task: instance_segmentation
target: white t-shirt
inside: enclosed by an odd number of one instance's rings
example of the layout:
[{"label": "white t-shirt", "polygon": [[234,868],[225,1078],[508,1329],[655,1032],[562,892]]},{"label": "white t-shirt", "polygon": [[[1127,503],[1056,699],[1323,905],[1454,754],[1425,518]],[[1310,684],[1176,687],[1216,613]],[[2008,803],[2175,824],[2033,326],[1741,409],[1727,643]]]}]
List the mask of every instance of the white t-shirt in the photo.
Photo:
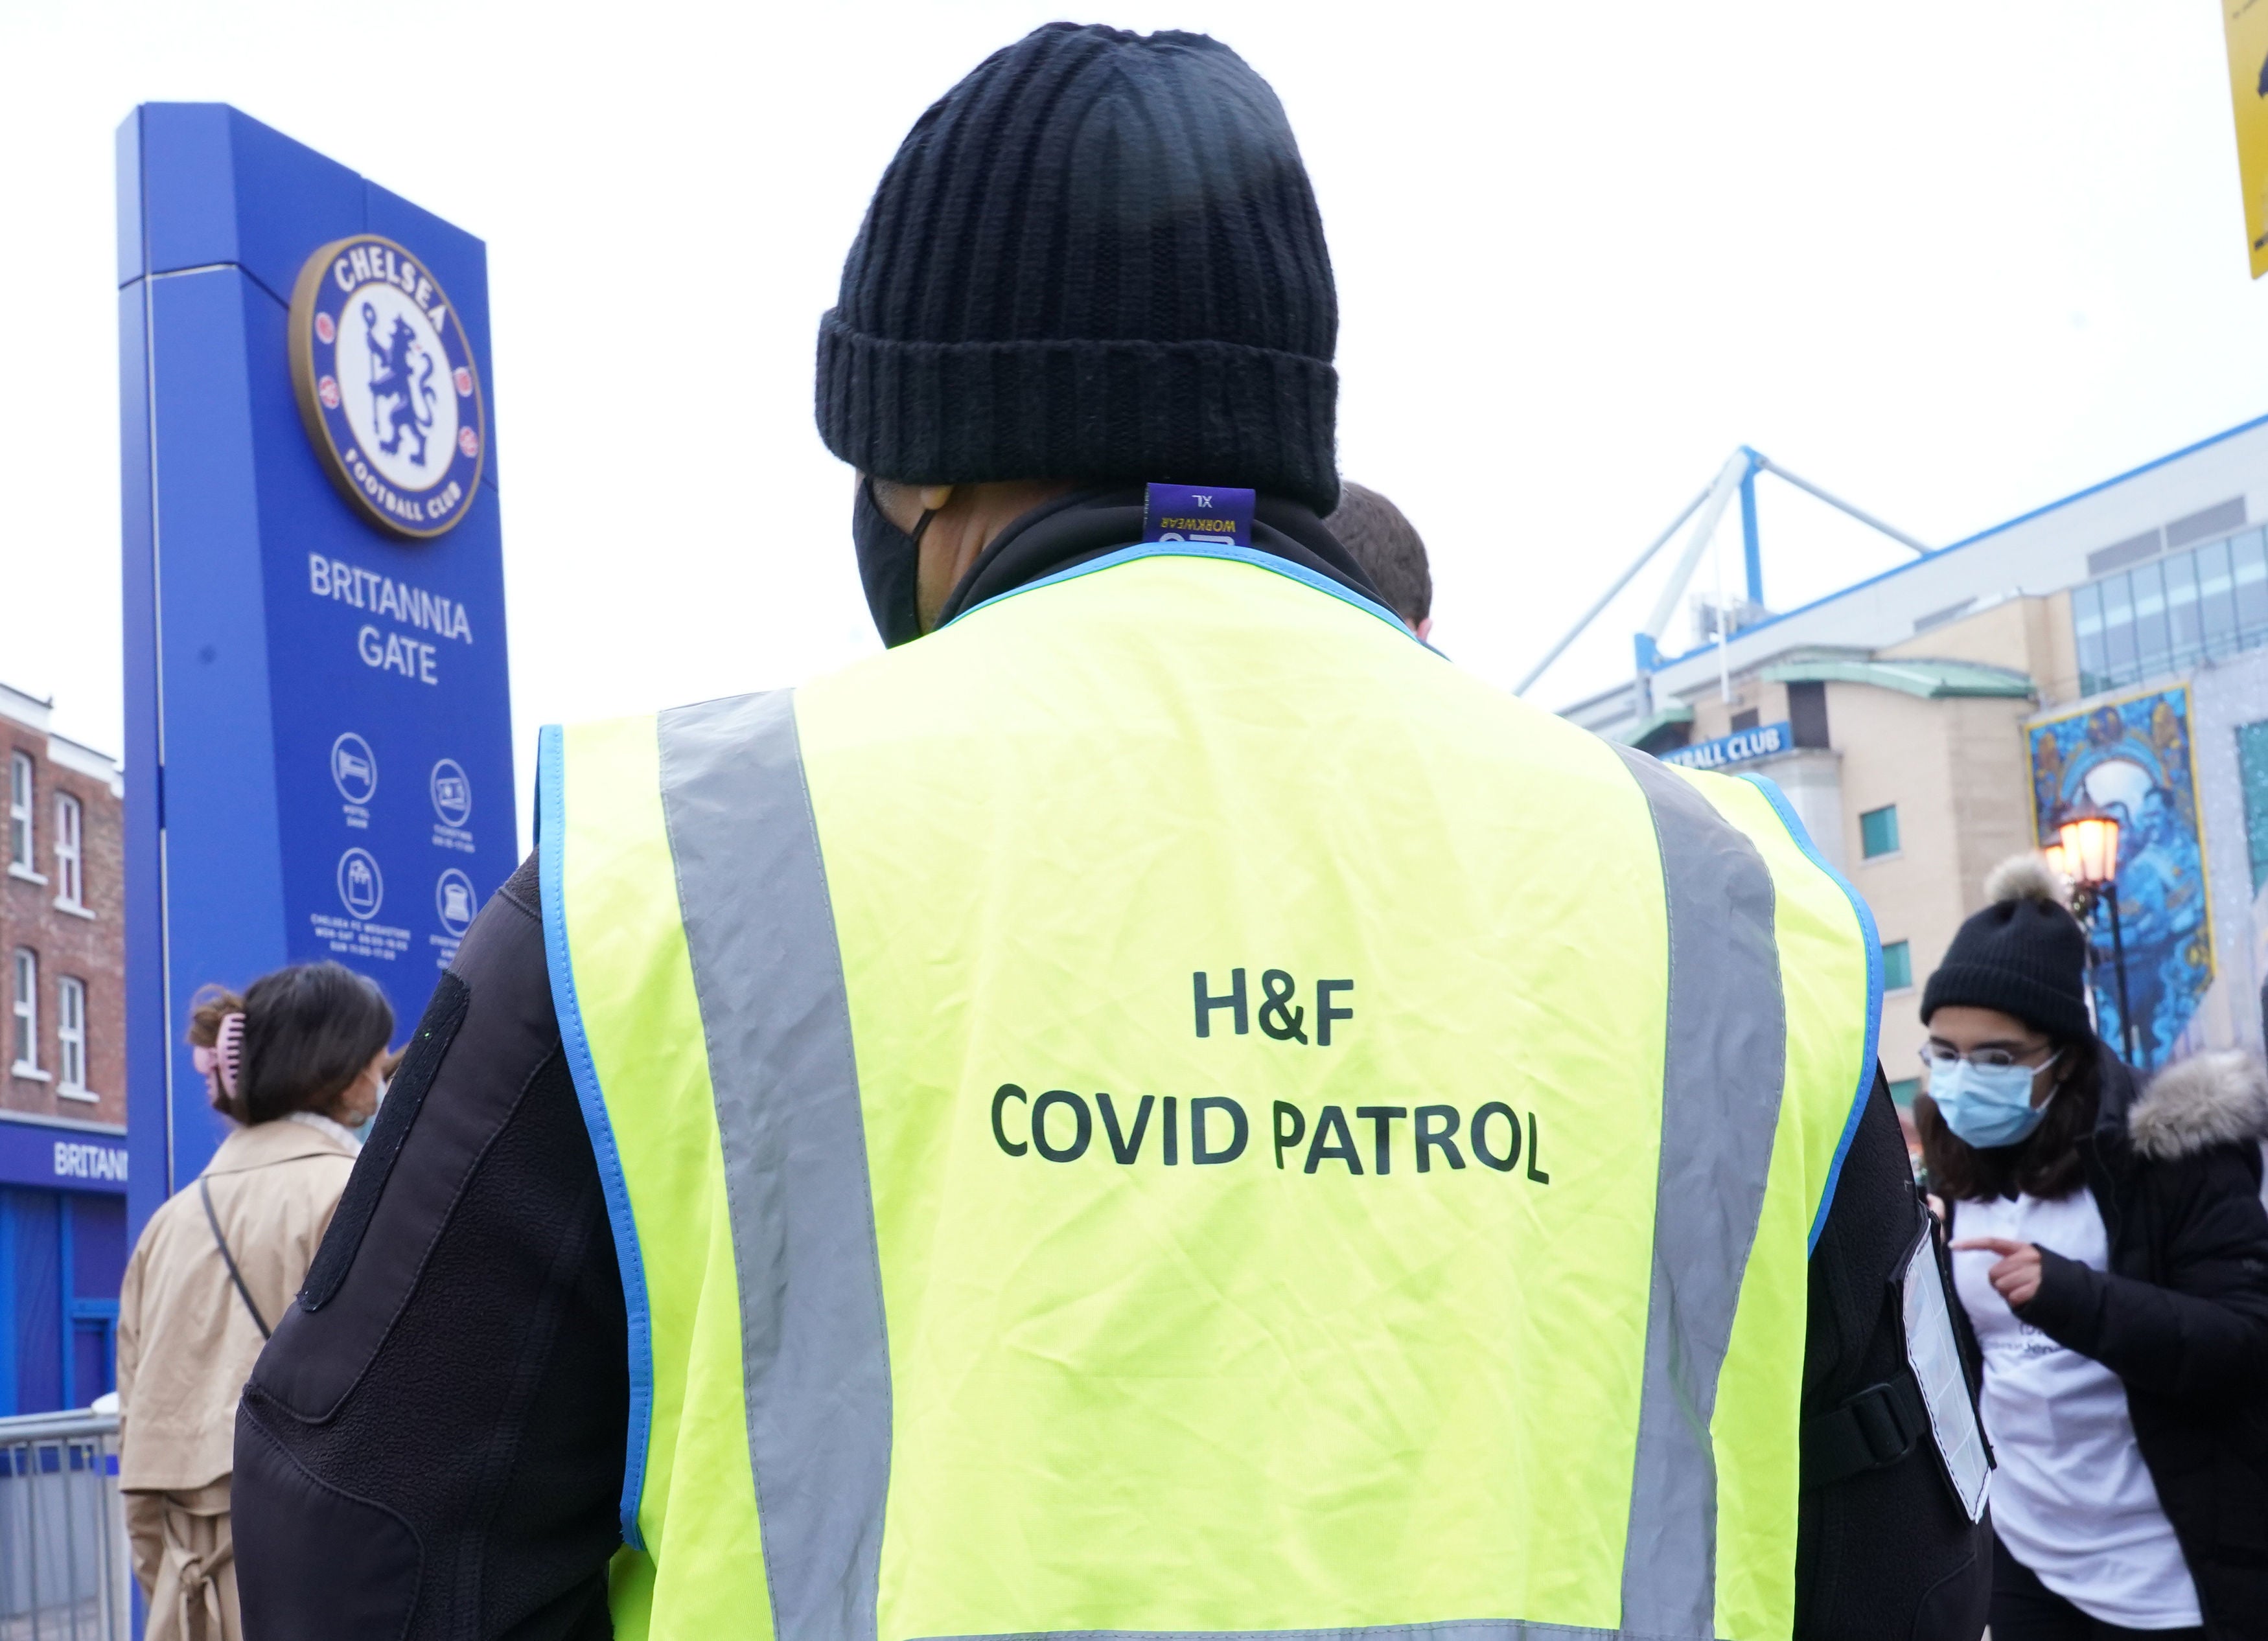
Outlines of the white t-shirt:
[{"label": "white t-shirt", "polygon": [[[2174,1629],[2202,1623],[2195,1586],[2135,1439],[2124,1387],[2113,1372],[2018,1320],[1986,1275],[2000,1256],[1984,1250],[1953,1255],[1956,1289],[1984,1355],[1982,1417],[1999,1463],[1992,1492],[1993,1526],[2008,1548],[2048,1588],[2102,1623],[2140,1630]],[[1992,1236],[2034,1244],[2100,1271],[2108,1269],[2107,1230],[2092,1194],[2084,1188],[2063,1199],[1962,1201],[1955,1212],[1955,1239]]]}]

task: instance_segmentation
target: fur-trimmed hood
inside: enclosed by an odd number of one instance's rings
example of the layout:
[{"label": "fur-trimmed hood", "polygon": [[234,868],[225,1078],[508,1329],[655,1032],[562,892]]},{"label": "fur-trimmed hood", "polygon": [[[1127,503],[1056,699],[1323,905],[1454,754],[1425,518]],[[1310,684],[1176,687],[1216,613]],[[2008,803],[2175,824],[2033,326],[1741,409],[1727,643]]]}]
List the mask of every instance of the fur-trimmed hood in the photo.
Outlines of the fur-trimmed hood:
[{"label": "fur-trimmed hood", "polygon": [[2167,1160],[2218,1145],[2268,1140],[2268,1069],[2243,1051],[2229,1050],[2195,1055],[2164,1070],[2151,1079],[2127,1113],[2127,1129],[2136,1153],[2148,1159]]}]

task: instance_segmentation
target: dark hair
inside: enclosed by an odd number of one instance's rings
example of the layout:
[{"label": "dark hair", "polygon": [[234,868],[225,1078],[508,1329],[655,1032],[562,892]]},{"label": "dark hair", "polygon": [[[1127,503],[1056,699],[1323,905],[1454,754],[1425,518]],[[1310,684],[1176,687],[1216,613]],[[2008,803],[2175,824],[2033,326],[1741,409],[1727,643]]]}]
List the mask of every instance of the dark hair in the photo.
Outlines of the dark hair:
[{"label": "dark hair", "polygon": [[195,998],[188,1040],[200,1046],[211,1046],[227,1013],[245,1014],[240,1070],[232,1101],[215,1086],[214,1105],[247,1126],[273,1121],[298,1110],[326,1111],[389,1042],[394,1024],[392,1008],[377,984],[337,963],[327,961],[281,968],[254,982],[240,998],[219,988],[206,988]]},{"label": "dark hair", "polygon": [[1324,521],[1330,532],[1357,561],[1387,604],[1413,629],[1429,615],[1432,590],[1429,563],[1424,541],[1404,514],[1386,497],[1360,484],[1342,481],[1340,504]]},{"label": "dark hair", "polygon": [[2082,1185],[2085,1173],[2076,1145],[2095,1125],[2100,1098],[2100,1044],[2092,1036],[2083,1040],[2053,1040],[2063,1073],[2038,1128],[2022,1143],[2006,1147],[1975,1148],[1954,1134],[1929,1094],[1917,1093],[1911,1107],[1931,1191],[1948,1200],[1982,1201],[2022,1194],[2046,1200],[2066,1196]]}]

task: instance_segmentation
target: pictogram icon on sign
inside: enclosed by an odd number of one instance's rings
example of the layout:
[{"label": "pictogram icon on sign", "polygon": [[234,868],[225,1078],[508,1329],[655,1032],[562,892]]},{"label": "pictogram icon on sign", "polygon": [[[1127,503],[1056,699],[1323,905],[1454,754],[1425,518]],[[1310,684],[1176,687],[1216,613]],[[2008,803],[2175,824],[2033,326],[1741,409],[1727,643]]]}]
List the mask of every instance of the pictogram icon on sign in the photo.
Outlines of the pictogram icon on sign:
[{"label": "pictogram icon on sign", "polygon": [[348,850],[340,858],[336,877],[338,892],[342,905],[353,917],[365,920],[374,916],[383,901],[383,880],[376,860],[366,850],[357,848]]},{"label": "pictogram icon on sign", "polygon": [[375,755],[364,738],[351,732],[340,735],[334,743],[330,757],[331,774],[339,792],[348,803],[365,806],[374,794],[379,781]]}]

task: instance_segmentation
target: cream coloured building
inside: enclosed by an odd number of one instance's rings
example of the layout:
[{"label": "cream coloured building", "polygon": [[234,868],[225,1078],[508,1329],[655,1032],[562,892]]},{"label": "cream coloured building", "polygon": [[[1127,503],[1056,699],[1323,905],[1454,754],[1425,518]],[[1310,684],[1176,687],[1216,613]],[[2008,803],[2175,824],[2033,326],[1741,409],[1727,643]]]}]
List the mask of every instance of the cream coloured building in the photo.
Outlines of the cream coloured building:
[{"label": "cream coloured building", "polygon": [[[1874,912],[1885,953],[1882,1062],[1904,1099],[1918,1074],[1919,991],[1961,921],[1982,904],[1984,874],[2084,802],[2126,820],[2118,896],[2136,1060],[2152,1066],[2205,1046],[2262,1046],[2262,982],[2268,979],[2268,895],[2255,911],[2256,884],[2268,889],[2268,419],[2264,417],[1794,611],[1764,614],[1726,641],[1661,661],[1650,676],[1566,709],[1574,721],[1669,759],[1770,777]],[[2124,1032],[2107,922],[2096,935],[2098,1017],[2115,1042]]]}]

